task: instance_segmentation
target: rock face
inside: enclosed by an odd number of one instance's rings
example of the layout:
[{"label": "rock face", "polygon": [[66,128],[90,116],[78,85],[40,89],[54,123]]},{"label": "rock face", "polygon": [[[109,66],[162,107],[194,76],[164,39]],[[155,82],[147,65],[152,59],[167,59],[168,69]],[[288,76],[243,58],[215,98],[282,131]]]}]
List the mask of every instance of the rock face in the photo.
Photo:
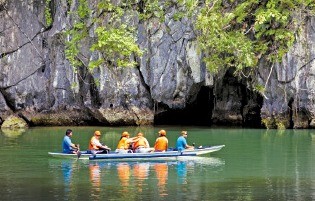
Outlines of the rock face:
[{"label": "rock face", "polygon": [[1,129],[24,129],[28,127],[28,124],[21,118],[20,118],[12,115],[8,117],[3,123],[1,127]]},{"label": "rock face", "polygon": [[[45,0],[6,1],[0,0],[0,116],[2,121],[12,114],[20,114],[31,126],[60,125],[132,125],[173,124],[232,125],[262,127],[261,121],[269,127],[304,128],[314,127],[315,115],[313,86],[315,63],[315,44],[314,18],[305,24],[304,33],[298,42],[286,56],[281,64],[262,64],[257,74],[259,82],[263,85],[267,82],[266,99],[250,89],[245,81],[233,78],[233,68],[214,76],[209,73],[202,61],[202,56],[199,52],[191,21],[184,18],[179,21],[174,21],[173,16],[176,12],[175,7],[169,7],[163,23],[156,19],[150,19],[143,22],[137,21],[139,47],[146,50],[139,60],[138,68],[111,68],[103,66],[91,73],[83,69],[75,72],[65,57],[64,30],[71,25],[71,20],[67,13],[72,8],[64,0],[52,0],[50,5],[53,15],[53,24],[47,27],[45,20]],[[88,60],[94,57],[89,51],[83,51],[83,56]],[[264,69],[266,65],[273,66],[271,74]],[[86,44],[82,44],[82,49],[87,49]]]}]

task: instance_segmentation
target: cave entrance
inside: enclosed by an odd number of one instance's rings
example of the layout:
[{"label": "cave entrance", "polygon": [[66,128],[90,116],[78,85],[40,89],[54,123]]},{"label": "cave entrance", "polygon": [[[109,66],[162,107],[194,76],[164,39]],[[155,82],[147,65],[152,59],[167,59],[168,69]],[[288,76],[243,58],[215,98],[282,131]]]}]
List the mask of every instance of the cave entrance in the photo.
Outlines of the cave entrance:
[{"label": "cave entrance", "polygon": [[213,107],[213,89],[208,87],[203,86],[197,96],[196,100],[183,109],[167,109],[167,111],[161,112],[155,115],[154,122],[155,125],[186,125],[207,126],[211,126],[211,119]]}]

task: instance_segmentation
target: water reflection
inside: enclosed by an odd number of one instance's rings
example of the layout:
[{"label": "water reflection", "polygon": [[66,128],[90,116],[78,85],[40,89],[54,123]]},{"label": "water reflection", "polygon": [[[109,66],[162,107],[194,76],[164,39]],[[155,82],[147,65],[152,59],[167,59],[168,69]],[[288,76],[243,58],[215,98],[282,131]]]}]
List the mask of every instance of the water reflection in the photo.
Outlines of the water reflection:
[{"label": "water reflection", "polygon": [[122,187],[122,191],[126,193],[128,192],[128,188],[130,180],[130,167],[128,163],[118,163],[117,166],[117,171],[120,182]]},{"label": "water reflection", "polygon": [[142,192],[143,190],[144,180],[148,179],[149,171],[150,164],[148,163],[138,163],[133,166],[133,175],[136,180],[136,184],[138,192]]},{"label": "water reflection", "polygon": [[12,138],[17,138],[23,134],[25,131],[26,133],[26,130],[22,128],[18,129],[17,129],[1,128],[2,133],[5,137]]},{"label": "water reflection", "polygon": [[65,160],[61,161],[61,168],[63,176],[64,182],[64,188],[66,200],[70,200],[77,195],[74,194],[75,190],[73,178],[74,178],[74,174],[76,167],[76,161],[72,161]]},{"label": "water reflection", "polygon": [[92,186],[91,191],[91,196],[93,199],[94,200],[100,200],[100,195],[101,187],[100,189],[101,183],[101,174],[100,165],[99,167],[98,163],[92,163],[94,164],[89,164],[89,168],[90,180]]},{"label": "water reflection", "polygon": [[[54,175],[54,180],[58,181],[58,177],[63,178],[63,191],[54,193],[65,198],[65,200],[73,200],[80,197],[80,194],[84,191],[86,191],[89,197],[85,197],[89,200],[100,200],[104,198],[105,192],[115,191],[117,194],[110,195],[106,194],[109,198],[115,195],[119,195],[119,199],[137,199],[138,196],[142,194],[151,194],[161,198],[170,196],[172,193],[170,189],[174,182],[180,185],[194,185],[194,184],[190,176],[199,177],[200,173],[198,170],[205,169],[209,170],[213,173],[216,168],[224,166],[224,161],[218,158],[200,157],[188,157],[187,159],[183,158],[182,161],[163,161],[141,162],[116,162],[73,160],[50,160],[50,167]],[[90,185],[86,185],[82,190],[82,185],[79,185],[80,180],[87,178]],[[156,186],[153,189],[149,186]]]},{"label": "water reflection", "polygon": [[49,182],[55,187],[51,189],[54,194],[55,199],[70,200],[77,200],[78,198],[78,180],[80,176],[79,171],[80,170],[79,166],[81,165],[79,161],[75,160],[66,160],[54,159],[50,159],[49,162],[49,171],[48,171],[51,176],[52,180],[52,181]]},{"label": "water reflection", "polygon": [[177,180],[179,184],[187,184],[186,178],[187,174],[186,162],[182,161],[179,161],[177,164],[177,179],[179,180]]},{"label": "water reflection", "polygon": [[153,164],[153,165],[156,175],[156,176],[158,180],[158,184],[159,194],[161,197],[168,195],[166,186],[168,178],[168,164],[166,163],[157,163]]},{"label": "water reflection", "polygon": [[5,145],[6,147],[10,147],[14,146],[19,145],[19,136],[20,138],[25,131],[26,133],[26,130],[24,129],[15,129],[1,128],[1,132],[0,132],[4,138]]},{"label": "water reflection", "polygon": [[[67,161],[63,160],[61,164],[61,169],[63,174],[64,182],[64,183],[66,187],[66,188],[64,189],[69,189],[70,185],[71,185],[73,168],[73,162],[71,161]],[[68,191],[70,190],[66,190]]]},{"label": "water reflection", "polygon": [[[219,158],[209,157],[188,157],[186,158],[182,158],[177,161],[171,161],[163,162],[159,161],[143,162],[114,162],[98,161],[98,165],[93,164],[89,164],[90,171],[95,172],[94,179],[91,180],[93,188],[98,188],[99,184],[101,183],[102,177],[99,173],[102,171],[106,174],[111,175],[111,184],[116,181],[118,182],[120,197],[121,199],[126,198],[133,198],[139,193],[146,193],[148,185],[153,185],[157,187],[155,192],[161,197],[169,196],[169,189],[168,182],[174,178],[176,183],[182,185],[187,184],[191,175],[198,174],[195,169],[206,169],[212,172],[220,170],[224,167],[225,161]],[[102,192],[104,190],[104,186],[101,189]],[[97,167],[97,171],[94,170]],[[91,167],[93,167],[92,171]]]}]

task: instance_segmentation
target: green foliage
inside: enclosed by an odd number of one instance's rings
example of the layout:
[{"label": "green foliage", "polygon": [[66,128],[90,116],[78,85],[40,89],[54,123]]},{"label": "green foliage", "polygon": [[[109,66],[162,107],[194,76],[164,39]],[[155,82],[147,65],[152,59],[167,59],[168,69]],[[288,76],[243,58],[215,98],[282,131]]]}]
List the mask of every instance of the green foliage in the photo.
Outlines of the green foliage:
[{"label": "green foliage", "polygon": [[87,35],[87,30],[83,22],[78,22],[74,24],[73,28],[67,31],[66,34],[68,39],[66,42],[66,46],[65,53],[66,57],[73,67],[75,68],[82,65],[82,62],[78,59],[79,57],[80,51],[81,45],[80,47],[81,42]]},{"label": "green foliage", "polygon": [[261,85],[257,84],[259,85],[255,85],[254,87],[254,91],[255,91],[261,94],[264,94],[265,90],[265,87]]},{"label": "green foliage", "polygon": [[77,13],[80,19],[84,19],[88,17],[91,12],[91,11],[88,6],[88,2],[85,0],[79,0],[79,5],[77,11]]},{"label": "green foliage", "polygon": [[[132,13],[138,16],[140,20],[147,20],[151,18],[158,18],[161,22],[165,20],[165,11],[172,7],[176,8],[177,12],[172,16],[174,20],[180,20],[185,17],[195,19],[195,26],[198,43],[205,56],[205,62],[208,68],[216,73],[220,68],[235,67],[237,75],[241,75],[244,69],[249,70],[254,69],[262,57],[271,62],[279,61],[288,51],[295,41],[295,37],[299,30],[300,25],[304,22],[307,16],[315,14],[315,4],[313,0],[243,0],[238,1],[210,0],[201,1],[191,0],[164,1],[154,0],[123,0],[119,1],[103,0],[98,1],[96,12],[92,13],[87,0],[79,0],[77,10],[71,14],[75,22],[71,29],[67,31],[66,56],[73,66],[83,65],[80,56],[80,44],[84,41],[92,27],[96,36],[95,40],[90,49],[96,52],[101,56],[87,65],[91,71],[104,63],[108,66],[134,66],[135,62],[130,59],[132,55],[141,56],[142,52],[136,43],[136,31],[128,21],[128,15]],[[264,88],[257,85],[256,90],[263,93]],[[295,17],[298,12],[299,18]]]},{"label": "green foliage", "polygon": [[[76,21],[71,29],[66,32],[68,39],[66,43],[66,57],[73,67],[83,66],[82,60],[80,60],[80,52],[81,48],[80,44],[87,38],[90,27],[88,27],[88,17],[92,18],[93,25],[95,26],[94,32],[96,36],[94,44],[92,44],[90,50],[95,51],[102,57],[85,64],[91,72],[105,62],[109,66],[118,66],[122,67],[129,66],[135,66],[136,63],[130,59],[131,55],[141,56],[139,55],[143,54],[136,43],[136,39],[134,35],[135,31],[131,28],[128,28],[123,19],[126,9],[130,9],[135,2],[131,0],[127,1],[121,1],[119,5],[112,4],[110,0],[101,0],[97,5],[97,12],[96,17],[91,16],[91,10],[88,6],[88,2],[85,0],[79,0],[77,11],[72,13],[72,16]],[[104,23],[104,19],[106,19],[107,23]]]},{"label": "green foliage", "polygon": [[174,20],[177,21],[181,20],[186,14],[183,12],[178,12],[174,14],[173,17]]},{"label": "green foliage", "polygon": [[285,130],[286,128],[284,122],[279,121],[277,122],[276,123],[277,129],[281,130]]},{"label": "green foliage", "polygon": [[159,0],[143,0],[143,3],[138,10],[139,14],[139,18],[142,20],[146,20],[154,17],[159,18],[161,22],[164,20],[164,14],[165,16],[164,9],[172,2],[168,1],[164,2],[160,2]]},{"label": "green foliage", "polygon": [[86,27],[86,24],[85,19],[87,19],[91,11],[89,8],[86,0],[79,0],[79,3],[77,11],[72,13],[72,18],[76,20],[75,21],[72,28],[68,30],[65,32],[66,36],[66,46],[65,53],[66,57],[71,64],[76,72],[76,68],[82,65],[82,61],[79,58],[80,50],[81,46],[80,45],[83,40],[88,36],[88,27]]},{"label": "green foliage", "polygon": [[270,118],[272,117],[268,117],[266,118],[262,118],[262,120],[261,120],[263,125],[268,129],[270,129],[275,128],[275,124],[274,119]]},{"label": "green foliage", "polygon": [[50,5],[51,0],[46,0],[45,3],[45,12],[44,10],[45,14],[45,17],[46,23],[48,27],[52,25],[52,16],[51,12]]},{"label": "green foliage", "polygon": [[205,60],[206,64],[212,71],[216,71],[220,68],[232,66],[235,66],[237,70],[236,73],[239,73],[246,68],[256,67],[259,60],[264,56],[268,61],[273,62],[281,60],[282,56],[287,53],[289,49],[293,44],[295,40],[295,35],[299,27],[294,16],[295,12],[300,12],[301,22],[305,21],[304,17],[314,12],[314,1],[308,0],[309,1],[277,0],[244,0],[236,2],[232,1],[227,2],[220,0],[217,1],[207,0],[197,17],[196,28],[199,32],[198,39],[201,49],[207,56]]},{"label": "green foliage", "polygon": [[92,45],[91,50],[96,51],[103,52],[103,56],[108,60],[111,60],[112,63],[116,61],[118,66],[134,66],[135,64],[134,62],[130,62],[129,56],[133,54],[141,55],[141,52],[131,32],[126,31],[127,29],[126,25],[122,25],[118,28],[112,28],[107,30],[103,27],[98,27],[95,31],[98,37],[98,39],[96,43]]}]

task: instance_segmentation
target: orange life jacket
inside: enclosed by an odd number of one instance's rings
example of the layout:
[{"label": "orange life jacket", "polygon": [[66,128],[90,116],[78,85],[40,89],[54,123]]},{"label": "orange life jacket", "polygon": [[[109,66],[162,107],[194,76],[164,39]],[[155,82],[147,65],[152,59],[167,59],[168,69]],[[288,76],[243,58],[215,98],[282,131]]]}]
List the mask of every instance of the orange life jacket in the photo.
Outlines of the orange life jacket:
[{"label": "orange life jacket", "polygon": [[95,140],[98,140],[94,138],[96,137],[94,136],[90,139],[89,146],[89,150],[98,150],[99,148],[93,143],[91,143]]},{"label": "orange life jacket", "polygon": [[146,142],[147,141],[146,138],[142,137],[138,137],[138,141],[135,142],[133,148],[136,149],[141,146],[147,148],[148,146]]},{"label": "orange life jacket", "polygon": [[164,136],[160,136],[162,137],[158,137],[155,143],[154,147],[155,151],[166,151],[168,147],[168,139]]}]

